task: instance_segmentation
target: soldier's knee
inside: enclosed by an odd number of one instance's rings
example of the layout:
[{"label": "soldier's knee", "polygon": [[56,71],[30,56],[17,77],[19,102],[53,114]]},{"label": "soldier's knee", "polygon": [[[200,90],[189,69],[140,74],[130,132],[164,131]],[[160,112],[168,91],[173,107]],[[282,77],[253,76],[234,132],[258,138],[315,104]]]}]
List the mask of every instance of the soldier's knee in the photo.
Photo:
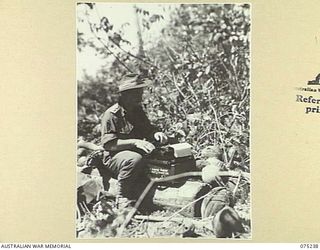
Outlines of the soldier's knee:
[{"label": "soldier's knee", "polygon": [[126,156],[127,161],[129,161],[132,165],[137,166],[143,165],[142,164],[143,160],[143,156],[141,154],[134,152],[128,151],[128,154]]},{"label": "soldier's knee", "polygon": [[124,151],[117,157],[121,156],[123,160],[120,167],[118,178],[118,180],[122,180],[127,179],[134,178],[138,175],[143,172],[143,164],[144,166],[143,160],[143,156],[140,154],[135,152],[129,151]]},{"label": "soldier's knee", "polygon": [[120,168],[122,168],[125,166],[130,166],[132,167],[141,165],[143,161],[143,156],[140,154],[139,153],[127,150],[125,151],[119,152],[116,156],[115,160],[116,159],[119,162],[122,167]]}]

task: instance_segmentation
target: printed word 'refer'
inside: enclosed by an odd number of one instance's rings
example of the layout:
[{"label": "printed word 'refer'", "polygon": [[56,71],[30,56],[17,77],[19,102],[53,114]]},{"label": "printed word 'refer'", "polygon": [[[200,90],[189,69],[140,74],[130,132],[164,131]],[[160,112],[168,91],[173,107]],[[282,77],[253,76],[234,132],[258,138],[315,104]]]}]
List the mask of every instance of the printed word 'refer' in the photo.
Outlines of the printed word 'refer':
[{"label": "printed word 'refer'", "polygon": [[[305,97],[302,95],[297,95],[296,102],[308,103],[313,104],[320,104],[320,99],[317,99],[312,96],[306,97]],[[307,107],[306,106],[305,112],[306,114],[311,113],[320,113],[320,106],[318,105],[319,106]]]}]

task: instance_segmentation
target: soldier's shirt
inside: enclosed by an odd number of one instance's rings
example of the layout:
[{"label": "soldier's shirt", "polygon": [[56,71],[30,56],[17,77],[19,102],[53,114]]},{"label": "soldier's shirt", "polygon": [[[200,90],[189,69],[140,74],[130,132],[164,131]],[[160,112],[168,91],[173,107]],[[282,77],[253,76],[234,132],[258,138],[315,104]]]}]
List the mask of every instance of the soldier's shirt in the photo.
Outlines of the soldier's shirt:
[{"label": "soldier's shirt", "polygon": [[141,106],[137,107],[136,109],[131,112],[127,112],[124,108],[117,103],[112,106],[106,110],[102,117],[101,136],[101,140],[102,146],[109,142],[116,139],[143,139],[152,140],[153,134],[157,131],[156,127],[152,125],[146,115]]}]

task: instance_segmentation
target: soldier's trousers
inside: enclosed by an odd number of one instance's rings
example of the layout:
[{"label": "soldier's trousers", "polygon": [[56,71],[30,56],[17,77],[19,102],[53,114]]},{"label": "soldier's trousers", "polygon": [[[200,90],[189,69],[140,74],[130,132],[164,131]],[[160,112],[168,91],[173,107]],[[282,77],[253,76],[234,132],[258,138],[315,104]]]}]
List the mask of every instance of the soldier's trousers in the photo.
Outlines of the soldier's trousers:
[{"label": "soldier's trousers", "polygon": [[[118,153],[113,156],[105,163],[104,167],[111,175],[111,177],[118,179],[118,195],[127,198],[131,200],[135,200],[138,198],[149,181],[145,173],[144,166],[144,160],[142,155],[136,152],[126,150]],[[104,175],[102,170],[100,173]]]}]

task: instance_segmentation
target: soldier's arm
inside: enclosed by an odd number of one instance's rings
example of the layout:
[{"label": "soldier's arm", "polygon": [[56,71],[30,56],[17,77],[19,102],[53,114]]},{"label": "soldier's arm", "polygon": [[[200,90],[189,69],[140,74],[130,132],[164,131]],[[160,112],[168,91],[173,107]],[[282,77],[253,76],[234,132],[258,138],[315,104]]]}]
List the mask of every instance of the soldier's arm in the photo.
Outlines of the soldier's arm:
[{"label": "soldier's arm", "polygon": [[143,150],[143,151],[147,153],[151,153],[155,148],[154,145],[146,141],[137,139],[115,139],[104,144],[104,148],[108,151],[118,151],[134,149],[138,148]]},{"label": "soldier's arm", "polygon": [[114,139],[114,140],[107,142],[103,144],[104,149],[108,151],[118,151],[127,150],[131,149],[135,147],[135,143],[136,139]]},{"label": "soldier's arm", "polygon": [[117,126],[116,117],[113,116],[109,113],[105,113],[102,119],[101,140],[104,149],[108,151],[119,151],[128,150],[132,149],[137,148],[141,149],[147,153],[151,153],[153,151],[154,147],[152,144],[146,141],[141,140],[137,139],[119,139],[117,133],[119,129]]},{"label": "soldier's arm", "polygon": [[142,125],[142,129],[144,133],[144,137],[149,141],[153,142],[155,140],[154,135],[155,133],[160,131],[160,129],[156,126],[152,124],[151,123],[149,119],[144,111],[142,107],[141,106],[138,110],[139,119]]},{"label": "soldier's arm", "polygon": [[142,108],[141,107],[141,111],[142,115],[141,116],[144,126],[145,135],[146,139],[152,142],[156,141],[156,142],[161,144],[165,144],[168,142],[168,138],[166,134],[160,131],[160,129],[156,126],[151,124],[150,121],[144,112]]}]

